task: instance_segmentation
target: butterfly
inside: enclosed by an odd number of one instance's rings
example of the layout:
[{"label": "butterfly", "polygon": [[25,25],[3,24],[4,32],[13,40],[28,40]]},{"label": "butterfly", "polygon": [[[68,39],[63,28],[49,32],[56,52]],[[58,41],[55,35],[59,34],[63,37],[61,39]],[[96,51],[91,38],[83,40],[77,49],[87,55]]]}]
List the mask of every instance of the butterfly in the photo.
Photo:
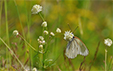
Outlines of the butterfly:
[{"label": "butterfly", "polygon": [[67,57],[72,59],[76,57],[77,57],[78,54],[85,56],[87,56],[89,52],[86,46],[85,45],[78,37],[74,36],[73,36],[72,40],[68,42],[68,43],[65,54]]}]

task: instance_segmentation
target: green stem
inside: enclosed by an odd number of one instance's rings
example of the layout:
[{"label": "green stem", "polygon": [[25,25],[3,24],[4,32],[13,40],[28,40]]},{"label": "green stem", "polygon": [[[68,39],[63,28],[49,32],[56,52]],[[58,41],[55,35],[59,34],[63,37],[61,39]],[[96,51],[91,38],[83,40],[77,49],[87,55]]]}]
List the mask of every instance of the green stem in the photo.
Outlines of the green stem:
[{"label": "green stem", "polygon": [[17,5],[15,0],[14,1],[16,8],[19,19],[22,31],[24,38],[25,38],[24,30],[20,17]]},{"label": "green stem", "polygon": [[111,69],[112,60],[112,56],[108,66],[108,71]]},{"label": "green stem", "polygon": [[[23,37],[25,38],[24,28],[22,24],[21,19],[19,13],[18,7],[16,1],[17,0],[14,0],[15,8],[16,6],[17,13],[19,20],[21,26]],[[27,44],[25,42],[25,49],[22,51],[26,51]],[[25,60],[27,58],[25,55]]]},{"label": "green stem", "polygon": [[0,39],[2,42],[3,42],[10,52],[13,57],[14,54],[14,56],[20,64],[25,71],[25,68],[21,62],[11,49],[4,41],[1,37]]},{"label": "green stem", "polygon": [[35,51],[37,52],[37,50],[26,41],[20,34],[19,35],[25,42],[27,44]]},{"label": "green stem", "polygon": [[45,21],[43,17],[39,11],[39,14],[43,21]]},{"label": "green stem", "polygon": [[[2,20],[1,22],[2,18],[1,20],[2,14],[2,10],[3,0],[1,0],[1,2],[0,6],[1,4],[0,9],[0,37],[1,35],[1,28]],[[1,70],[1,65],[2,65],[0,62],[0,68]],[[0,60],[2,60],[2,57],[0,57],[1,59]]]},{"label": "green stem", "polygon": [[[9,40],[9,36],[8,25],[8,20],[7,15],[8,17],[7,12],[7,1],[5,0],[5,14],[6,26],[6,36],[8,45],[10,46]],[[8,57],[9,60],[9,64],[11,65],[11,59],[9,53],[8,54],[9,59]],[[7,52],[8,50],[6,48],[6,58],[7,56]]]},{"label": "green stem", "polygon": [[107,71],[107,49],[105,49],[105,71]]},{"label": "green stem", "polygon": [[[30,36],[30,30],[31,18],[31,13],[30,12],[32,11],[28,11],[27,13],[27,9],[25,0],[24,1],[25,5],[24,3],[25,6],[27,19],[27,23],[28,31],[27,37],[29,40]],[[31,48],[29,48],[29,52],[30,62],[30,71],[32,66],[33,68],[33,64],[32,53]],[[31,7],[31,3],[30,1],[29,8]],[[30,40],[27,41],[30,42]]]},{"label": "green stem", "polygon": [[2,9],[3,1],[1,0],[0,12],[0,36],[1,34],[1,27],[2,19],[1,21],[2,13]]}]

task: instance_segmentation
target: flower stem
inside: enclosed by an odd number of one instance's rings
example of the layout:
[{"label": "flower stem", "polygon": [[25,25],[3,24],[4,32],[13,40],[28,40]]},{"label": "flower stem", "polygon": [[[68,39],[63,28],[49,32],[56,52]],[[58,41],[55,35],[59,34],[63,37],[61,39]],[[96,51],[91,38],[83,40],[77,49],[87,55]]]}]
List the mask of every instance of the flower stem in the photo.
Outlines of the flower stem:
[{"label": "flower stem", "polygon": [[25,67],[24,66],[18,58],[11,49],[4,41],[1,37],[0,39],[5,45],[9,50],[10,51],[12,56],[14,55],[14,56],[20,64],[25,71]]},{"label": "flower stem", "polygon": [[1,19],[2,15],[2,9],[3,1],[1,0],[0,9],[0,37],[1,35],[1,29],[2,17]]},{"label": "flower stem", "polygon": [[40,12],[39,14],[43,21],[45,21],[42,15],[41,14]]},{"label": "flower stem", "polygon": [[[26,38],[25,35],[24,31],[24,27],[23,27],[20,15],[19,10],[17,5],[16,0],[14,0],[14,2],[16,9],[19,21],[21,26],[22,32],[23,37]],[[27,44],[25,42],[25,50],[23,51],[26,51]],[[28,55],[25,55],[25,60],[27,57],[26,56]]]},{"label": "flower stem", "polygon": [[[8,21],[7,8],[7,0],[5,0],[5,13],[6,25],[6,33],[7,43],[10,47],[9,39],[9,35],[8,26]],[[8,54],[9,63],[11,66],[11,59],[9,53]],[[6,48],[6,58],[7,56],[7,52],[8,50]]]},{"label": "flower stem", "polygon": [[19,19],[22,31],[22,33],[25,39],[24,29],[21,21],[21,19],[19,13],[19,11],[15,0],[14,1],[16,8]]},{"label": "flower stem", "polygon": [[35,51],[37,52],[37,50],[26,41],[20,34],[19,35],[25,42],[27,44]]},{"label": "flower stem", "polygon": [[[27,22],[27,26],[28,30],[27,37],[29,39],[28,41],[30,44],[30,38],[29,40],[30,37],[30,31],[31,19],[31,14],[29,10],[27,13],[27,9],[26,0],[24,0],[24,5],[26,10]],[[30,64],[30,71],[32,66],[33,68],[33,62],[32,55],[32,51],[30,47],[29,48],[29,52],[30,62],[29,60]],[[29,4],[29,9],[31,6],[31,2],[27,3]]]},{"label": "flower stem", "polygon": [[105,49],[105,71],[107,71],[107,49]]},{"label": "flower stem", "polygon": [[[2,33],[1,32],[2,28],[1,30],[2,19],[1,16],[2,18],[2,10],[3,0],[1,0],[0,9],[0,37]],[[1,65],[2,65],[0,62],[0,68],[1,70]],[[2,60],[2,59],[1,58],[1,60]]]}]

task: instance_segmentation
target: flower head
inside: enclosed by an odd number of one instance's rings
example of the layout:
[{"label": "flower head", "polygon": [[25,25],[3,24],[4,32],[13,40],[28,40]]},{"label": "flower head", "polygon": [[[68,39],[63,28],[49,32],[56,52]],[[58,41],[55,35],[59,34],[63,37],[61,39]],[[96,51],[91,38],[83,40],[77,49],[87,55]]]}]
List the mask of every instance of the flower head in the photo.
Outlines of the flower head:
[{"label": "flower head", "polygon": [[41,26],[46,27],[47,27],[47,22],[45,20],[41,25]]},{"label": "flower head", "polygon": [[37,71],[37,69],[35,68],[33,68],[32,71]]},{"label": "flower head", "polygon": [[56,31],[57,33],[61,33],[61,31],[58,27]]},{"label": "flower head", "polygon": [[71,41],[74,35],[73,36],[72,32],[68,31],[65,31],[64,35],[64,39],[68,41]]},{"label": "flower head", "polygon": [[36,4],[36,5],[33,6],[32,11],[31,9],[32,14],[36,14],[40,12],[41,10],[42,12],[42,6]]},{"label": "flower head", "polygon": [[15,30],[14,29],[13,34],[17,36],[19,34],[17,30]]},{"label": "flower head", "polygon": [[39,48],[43,48],[43,45],[39,45]]},{"label": "flower head", "polygon": [[50,34],[51,36],[55,36],[55,35],[52,31]]},{"label": "flower head", "polygon": [[112,44],[112,40],[108,38],[104,40],[104,44],[110,47]]},{"label": "flower head", "polygon": [[44,30],[43,34],[44,33],[46,36],[48,33],[48,31]]},{"label": "flower head", "polygon": [[43,46],[45,44],[45,40],[44,39],[41,43]]},{"label": "flower head", "polygon": [[44,40],[43,36],[39,36],[39,38],[42,42]]},{"label": "flower head", "polygon": [[38,47],[42,47],[43,44],[44,46],[46,42],[45,41],[43,37],[44,36],[39,36],[39,38],[37,40],[39,44],[40,44],[42,45]]}]

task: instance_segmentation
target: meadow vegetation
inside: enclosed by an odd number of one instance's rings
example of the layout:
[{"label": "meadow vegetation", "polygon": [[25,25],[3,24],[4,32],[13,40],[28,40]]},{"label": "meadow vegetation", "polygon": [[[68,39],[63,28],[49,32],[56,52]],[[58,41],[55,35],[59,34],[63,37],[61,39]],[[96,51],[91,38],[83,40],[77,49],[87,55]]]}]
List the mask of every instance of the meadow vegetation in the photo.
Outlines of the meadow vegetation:
[{"label": "meadow vegetation", "polygon": [[[109,0],[98,0],[46,0],[16,0],[0,0],[0,71],[53,71],[113,71],[113,47],[112,43],[113,37],[113,6],[113,2]],[[78,55],[73,59],[68,58],[65,54],[67,45],[69,43],[64,39],[66,39],[65,34],[64,36],[65,31],[70,31],[69,33],[74,31],[74,32],[72,36],[67,37],[71,39],[73,35],[83,40],[82,41],[86,46],[89,52],[90,53],[86,56]],[[77,25],[79,27],[76,29]]]}]

